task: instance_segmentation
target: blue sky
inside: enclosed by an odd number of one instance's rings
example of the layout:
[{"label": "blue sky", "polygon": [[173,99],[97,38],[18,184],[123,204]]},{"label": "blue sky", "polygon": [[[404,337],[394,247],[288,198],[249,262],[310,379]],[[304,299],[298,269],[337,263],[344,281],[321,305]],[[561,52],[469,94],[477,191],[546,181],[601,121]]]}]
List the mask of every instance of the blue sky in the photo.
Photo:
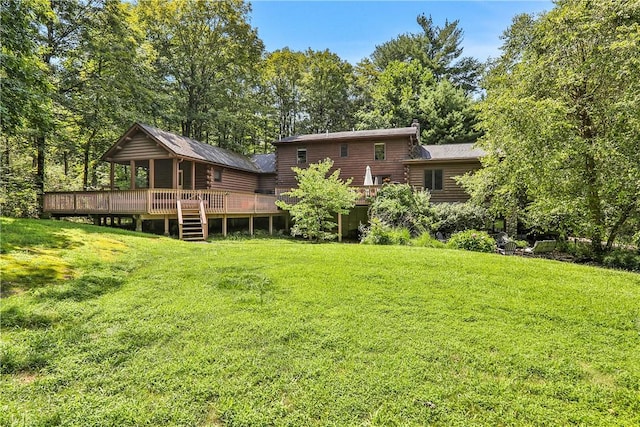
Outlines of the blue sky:
[{"label": "blue sky", "polygon": [[553,3],[547,0],[529,1],[501,0],[485,1],[479,0],[469,1],[289,1],[257,0],[252,2],[251,24],[258,29],[258,33],[268,51],[288,47],[294,50],[305,50],[309,48],[316,50],[328,49],[353,64],[370,55],[378,45],[390,40],[400,34],[410,32],[421,32],[415,18],[420,14],[432,15],[435,25],[442,25],[446,19],[460,21],[459,25],[464,31],[463,56],[472,56],[484,61],[489,57],[498,57],[501,43],[500,36],[510,24],[513,16],[520,13],[536,13],[552,9]]}]

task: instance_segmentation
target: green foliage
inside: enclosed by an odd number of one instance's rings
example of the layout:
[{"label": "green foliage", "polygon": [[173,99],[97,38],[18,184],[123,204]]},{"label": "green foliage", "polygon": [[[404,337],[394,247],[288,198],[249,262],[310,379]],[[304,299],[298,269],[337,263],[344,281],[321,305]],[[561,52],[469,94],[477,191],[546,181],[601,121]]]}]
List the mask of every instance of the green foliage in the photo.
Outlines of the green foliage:
[{"label": "green foliage", "polygon": [[425,232],[416,238],[412,239],[411,243],[413,246],[431,248],[445,248],[446,244],[432,237],[429,233]]},{"label": "green foliage", "polygon": [[471,229],[471,230],[460,231],[452,235],[446,245],[451,248],[479,252],[487,252],[489,253],[494,252],[496,245],[496,241],[485,232]]},{"label": "green foliage", "polygon": [[384,245],[406,245],[410,243],[411,239],[410,231],[406,228],[400,227],[393,227],[377,218],[372,218],[369,227],[361,227],[361,243],[365,244]]},{"label": "green foliage", "polygon": [[448,235],[453,233],[471,229],[486,229],[487,225],[491,219],[491,215],[485,208],[469,203],[440,203],[432,205],[433,219],[433,223],[431,229],[434,233],[439,232]]},{"label": "green foliage", "polygon": [[603,265],[610,268],[615,268],[638,272],[640,272],[640,254],[639,252],[626,249],[615,249],[605,254],[602,260]]},{"label": "green foliage", "polygon": [[449,80],[467,93],[477,90],[477,82],[481,74],[482,66],[478,61],[470,57],[461,57],[463,50],[461,46],[463,35],[462,29],[458,28],[459,21],[445,21],[444,27],[434,25],[432,17],[422,14],[417,17],[417,22],[421,29],[422,33],[415,33],[403,34],[392,40],[376,47],[375,51],[371,56],[373,63],[381,70],[385,70],[392,62],[407,62],[415,60],[432,73],[438,81]]},{"label": "green foliage", "polygon": [[601,253],[603,240],[610,249],[627,222],[637,220],[640,214],[640,140],[634,136],[640,133],[640,107],[637,95],[640,91],[640,64],[637,59],[640,48],[640,2],[560,1],[553,10],[539,17],[519,16],[506,33],[502,56],[493,66],[486,81],[487,97],[481,105],[481,122],[487,136],[478,145],[489,153],[483,160],[484,168],[467,180],[467,187],[478,202],[490,203],[493,210],[507,216],[518,213],[530,226],[590,238],[595,254]]},{"label": "green foliage", "polygon": [[428,230],[431,223],[431,209],[429,204],[430,194],[425,191],[414,191],[410,185],[406,184],[389,184],[383,186],[379,190],[371,202],[369,209],[369,217],[373,219],[377,219],[393,228],[404,228],[409,230],[412,236],[417,236]]},{"label": "green foliage", "polygon": [[349,187],[351,179],[344,181],[339,178],[340,170],[335,170],[327,177],[334,163],[329,158],[303,169],[296,167],[292,168],[296,175],[298,187],[282,194],[297,200],[294,204],[283,201],[276,201],[277,206],[290,212],[294,223],[291,232],[294,236],[298,235],[311,240],[317,241],[332,240],[338,236],[332,231],[337,227],[333,214],[347,214],[354,205],[358,195]]}]

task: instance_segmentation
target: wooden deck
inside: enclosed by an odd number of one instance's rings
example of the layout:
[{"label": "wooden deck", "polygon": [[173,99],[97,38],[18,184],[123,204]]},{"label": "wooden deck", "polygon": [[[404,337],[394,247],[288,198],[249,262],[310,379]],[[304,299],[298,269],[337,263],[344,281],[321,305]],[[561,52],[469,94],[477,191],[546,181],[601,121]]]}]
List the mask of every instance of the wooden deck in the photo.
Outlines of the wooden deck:
[{"label": "wooden deck", "polygon": [[[379,186],[353,186],[349,187],[357,192],[358,196],[356,203],[357,206],[362,206],[369,205],[370,199],[376,196],[378,191],[382,187],[378,185]],[[293,198],[282,194],[291,190],[288,188],[276,188],[275,191],[278,200],[283,200],[288,203],[294,203],[297,201]]]},{"label": "wooden deck", "polygon": [[206,214],[211,215],[243,214],[247,215],[260,214],[277,214],[282,213],[275,204],[277,197],[273,195],[206,190],[143,189],[137,190],[109,191],[65,192],[49,192],[44,195],[44,212],[60,215],[141,215],[145,216],[168,215],[177,215],[177,200],[203,201]]}]

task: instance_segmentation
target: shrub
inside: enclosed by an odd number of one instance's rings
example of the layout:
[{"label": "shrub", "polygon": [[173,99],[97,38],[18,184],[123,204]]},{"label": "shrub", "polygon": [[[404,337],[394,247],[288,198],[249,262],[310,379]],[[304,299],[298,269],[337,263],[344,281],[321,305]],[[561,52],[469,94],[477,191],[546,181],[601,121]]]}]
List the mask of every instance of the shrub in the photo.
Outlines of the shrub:
[{"label": "shrub", "polygon": [[434,220],[432,227],[433,232],[440,232],[447,235],[465,230],[474,229],[486,229],[487,225],[491,219],[491,216],[487,209],[468,203],[442,203],[431,206]]},{"label": "shrub", "polygon": [[494,239],[489,236],[485,231],[467,230],[453,234],[448,242],[448,246],[452,248],[480,252],[494,252],[496,243]]},{"label": "shrub", "polygon": [[376,218],[372,218],[370,227],[360,227],[361,233],[362,231],[361,243],[365,244],[388,245],[404,245],[409,244],[411,236],[409,230],[405,228],[395,228]]},{"label": "shrub", "polygon": [[603,265],[610,268],[615,268],[640,272],[640,253],[624,249],[615,249],[605,255],[602,261]]},{"label": "shrub", "polygon": [[414,246],[424,247],[435,248],[442,248],[446,247],[446,244],[434,238],[428,233],[424,233],[411,241]]},{"label": "shrub", "polygon": [[429,205],[430,193],[423,191],[415,191],[407,184],[387,184],[382,187],[372,201],[369,210],[369,217],[378,219],[393,228],[408,229],[412,236],[417,236],[428,230],[431,223],[431,209]]}]

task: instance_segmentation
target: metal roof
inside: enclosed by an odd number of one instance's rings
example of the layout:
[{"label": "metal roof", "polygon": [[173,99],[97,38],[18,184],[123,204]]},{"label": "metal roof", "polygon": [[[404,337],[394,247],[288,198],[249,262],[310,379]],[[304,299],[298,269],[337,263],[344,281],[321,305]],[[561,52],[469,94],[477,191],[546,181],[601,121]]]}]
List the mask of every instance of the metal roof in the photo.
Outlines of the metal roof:
[{"label": "metal roof", "polygon": [[276,173],[276,157],[275,153],[269,153],[267,154],[254,154],[251,158],[252,161],[259,170],[263,173]]},{"label": "metal roof", "polygon": [[482,149],[474,148],[474,143],[463,143],[459,144],[426,145],[420,145],[420,156],[413,161],[430,160],[451,160],[478,159],[486,154]]},{"label": "metal roof", "polygon": [[303,142],[311,142],[330,141],[343,140],[366,139],[387,139],[397,137],[409,137],[414,136],[417,140],[419,129],[416,127],[407,127],[403,128],[397,128],[370,130],[352,131],[299,135],[283,138],[273,144]]},{"label": "metal roof", "polygon": [[218,147],[207,144],[182,136],[146,125],[138,123],[137,125],[151,137],[177,155],[208,162],[257,173],[260,172],[259,168],[248,158],[241,154],[237,153]]}]

